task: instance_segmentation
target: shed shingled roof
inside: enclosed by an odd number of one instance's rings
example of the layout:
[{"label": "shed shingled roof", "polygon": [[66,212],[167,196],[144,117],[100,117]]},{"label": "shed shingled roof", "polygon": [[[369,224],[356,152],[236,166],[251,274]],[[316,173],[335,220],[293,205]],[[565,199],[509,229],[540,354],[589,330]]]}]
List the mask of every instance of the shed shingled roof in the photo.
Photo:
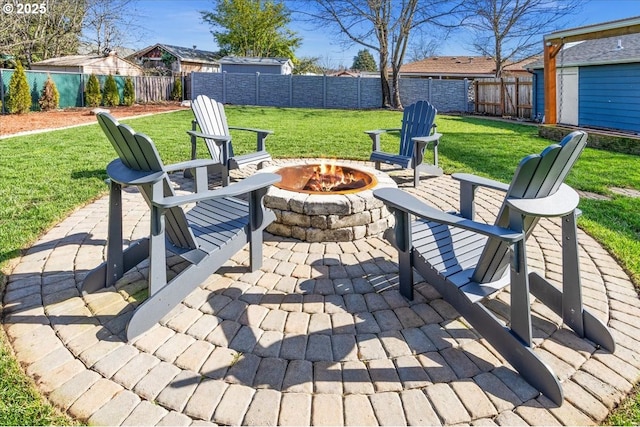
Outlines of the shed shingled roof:
[{"label": "shed shingled roof", "polygon": [[[640,62],[640,34],[629,34],[619,36],[597,39],[583,41],[575,43],[567,43],[556,57],[556,67],[577,66]],[[535,69],[540,69],[544,68],[544,62],[541,60],[531,64],[526,68]]]}]

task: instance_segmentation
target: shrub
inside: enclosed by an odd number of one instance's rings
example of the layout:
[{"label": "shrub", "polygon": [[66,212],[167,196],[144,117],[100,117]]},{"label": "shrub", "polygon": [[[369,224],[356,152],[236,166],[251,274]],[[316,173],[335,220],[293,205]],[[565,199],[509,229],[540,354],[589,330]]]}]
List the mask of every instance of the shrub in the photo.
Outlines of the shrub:
[{"label": "shrub", "polygon": [[123,104],[127,106],[133,105],[135,101],[135,91],[133,81],[130,77],[126,77],[124,85],[123,94]]},{"label": "shrub", "polygon": [[50,75],[49,75],[43,87],[41,95],[39,99],[39,103],[41,110],[46,111],[50,110],[57,109],[59,104],[59,93],[55,84]]},{"label": "shrub", "polygon": [[110,74],[106,79],[103,91],[103,104],[106,106],[116,106],[120,104],[120,98],[116,82],[114,77]]},{"label": "shrub", "polygon": [[7,102],[7,109],[10,114],[21,114],[29,112],[31,108],[32,100],[26,75],[25,71],[20,62],[18,62],[15,70],[10,80],[9,87],[9,92]]},{"label": "shrub", "polygon": [[181,79],[180,77],[176,77],[174,83],[171,93],[171,98],[175,101],[180,101],[182,98],[182,84]]},{"label": "shrub", "polygon": [[91,107],[96,107],[100,105],[102,96],[99,80],[95,74],[91,74],[87,83],[85,92],[86,104]]}]

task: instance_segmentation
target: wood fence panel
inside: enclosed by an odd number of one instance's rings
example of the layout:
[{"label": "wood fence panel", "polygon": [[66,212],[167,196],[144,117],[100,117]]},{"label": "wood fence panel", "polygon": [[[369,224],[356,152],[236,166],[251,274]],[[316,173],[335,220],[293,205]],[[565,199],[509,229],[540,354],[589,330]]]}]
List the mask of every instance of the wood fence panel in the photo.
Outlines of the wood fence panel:
[{"label": "wood fence panel", "polygon": [[495,78],[477,79],[475,82],[475,113],[497,116],[505,116],[528,119],[532,119],[532,92],[533,86],[531,77],[508,77],[506,78]]},{"label": "wood fence panel", "polygon": [[136,76],[134,82],[137,102],[144,103],[162,101],[166,101],[171,99],[171,92],[174,80],[172,77],[160,76]]}]

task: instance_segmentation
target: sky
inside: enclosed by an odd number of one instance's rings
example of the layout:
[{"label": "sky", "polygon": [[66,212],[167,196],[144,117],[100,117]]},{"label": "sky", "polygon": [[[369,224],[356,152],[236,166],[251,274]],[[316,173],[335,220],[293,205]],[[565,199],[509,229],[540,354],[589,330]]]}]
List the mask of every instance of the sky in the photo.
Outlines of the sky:
[{"label": "sky", "polygon": [[[187,47],[197,46],[198,49],[213,51],[218,50],[208,25],[201,22],[200,10],[213,10],[213,2],[209,0],[139,0],[138,5],[139,12],[143,17],[142,24],[147,30],[146,37],[131,47],[139,49],[158,43]],[[310,28],[308,24],[294,21],[288,26],[302,38],[302,44],[296,51],[297,57],[319,57],[321,65],[336,68],[341,66],[350,67],[357,52],[364,48],[359,45],[345,47],[319,30]],[[572,28],[632,17],[640,16],[640,0],[585,0],[581,10],[567,28]],[[461,41],[459,37],[452,36],[442,44],[438,51],[438,55],[475,55]]]}]

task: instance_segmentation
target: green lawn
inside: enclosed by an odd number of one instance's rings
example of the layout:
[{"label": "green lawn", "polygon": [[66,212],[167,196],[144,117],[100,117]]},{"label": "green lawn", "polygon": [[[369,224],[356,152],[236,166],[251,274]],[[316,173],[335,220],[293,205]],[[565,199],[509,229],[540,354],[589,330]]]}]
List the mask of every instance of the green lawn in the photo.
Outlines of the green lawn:
[{"label": "green lawn", "polygon": [[[115,157],[115,153],[97,125],[82,127],[0,140],[0,266],[6,267],[8,261],[30,246],[37,238],[79,206],[88,203],[106,193],[105,165]],[[250,107],[227,107],[228,123],[247,127],[273,129],[276,133],[267,139],[267,147],[274,157],[321,157],[367,160],[371,142],[363,130],[398,127],[402,113],[382,110],[360,111],[297,109]],[[600,242],[618,259],[637,285],[640,281],[640,200],[614,195],[608,189],[613,186],[640,189],[640,175],[638,157],[590,149],[586,149],[567,181],[574,188],[612,196],[612,201],[582,200],[580,207],[583,212],[579,225]],[[536,127],[469,117],[456,117],[440,115],[437,121],[439,131],[443,133],[440,149],[440,162],[446,173],[470,172],[508,182],[519,160],[527,154],[539,152],[551,142],[538,137]],[[33,401],[33,391],[23,379],[5,344],[0,344],[0,425],[15,424],[66,424],[45,406],[29,411],[23,410],[23,401]],[[126,121],[136,130],[148,134],[156,143],[164,161],[170,163],[189,159],[190,147],[185,130],[190,129],[191,111],[182,111]],[[251,151],[255,143],[253,134],[234,133],[234,147],[238,153]],[[396,150],[394,136],[386,135],[383,139],[383,148],[388,151]],[[638,424],[640,420],[636,415],[624,415],[616,423]]]}]

